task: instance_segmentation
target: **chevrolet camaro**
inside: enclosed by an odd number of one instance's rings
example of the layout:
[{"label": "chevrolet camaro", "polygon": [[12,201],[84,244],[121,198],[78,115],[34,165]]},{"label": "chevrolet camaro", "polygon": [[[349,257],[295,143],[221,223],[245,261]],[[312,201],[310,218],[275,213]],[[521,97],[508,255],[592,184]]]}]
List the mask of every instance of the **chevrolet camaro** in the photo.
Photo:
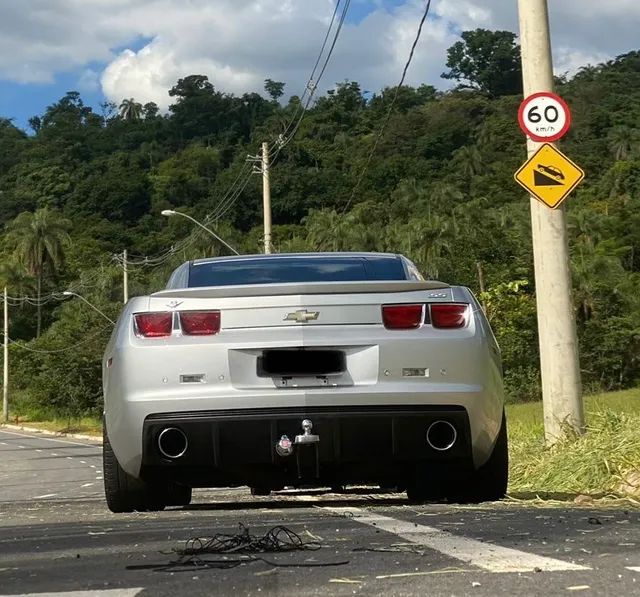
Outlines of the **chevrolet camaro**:
[{"label": "chevrolet camaro", "polygon": [[249,486],[255,496],[289,487],[337,487],[360,484],[405,490],[411,500],[483,501],[500,499],[506,493],[508,461],[500,351],[480,304],[467,288],[424,279],[411,261],[401,255],[372,253],[313,253],[222,257],[188,261],[175,270],[163,291],[131,299],[121,313],[105,352],[103,362],[104,414],[104,480],[107,503],[111,511],[156,510],[191,502],[192,488]]}]

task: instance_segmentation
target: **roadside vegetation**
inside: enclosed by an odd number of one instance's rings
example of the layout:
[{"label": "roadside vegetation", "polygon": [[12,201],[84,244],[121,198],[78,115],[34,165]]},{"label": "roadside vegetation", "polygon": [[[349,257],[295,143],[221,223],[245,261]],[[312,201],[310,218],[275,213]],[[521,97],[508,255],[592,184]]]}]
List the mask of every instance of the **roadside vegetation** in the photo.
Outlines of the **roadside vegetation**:
[{"label": "roadside vegetation", "polygon": [[639,389],[589,396],[585,399],[585,407],[588,433],[578,438],[571,438],[551,448],[545,446],[544,437],[542,403],[510,405],[507,409],[510,447],[510,481],[509,492],[511,496],[524,498],[539,497],[545,499],[573,499],[577,497],[607,497],[631,495],[640,500],[640,395]]},{"label": "roadside vegetation", "polygon": [[[200,73],[181,78],[169,91],[173,103],[165,115],[153,104],[141,105],[132,98],[92,110],[74,90],[31,119],[28,133],[0,117],[0,287],[8,286],[11,348],[10,412],[63,421],[101,413],[100,359],[112,325],[80,299],[61,295],[61,290],[74,290],[114,320],[122,307],[124,250],[129,251],[129,294],[145,294],[163,287],[171,270],[187,259],[220,254],[223,248],[184,218],[163,218],[161,210],[180,210],[204,220],[241,253],[262,251],[261,177],[251,175],[247,155],[257,155],[261,142],[280,138],[282,148],[272,142],[273,239],[275,251],[375,250],[405,253],[429,277],[472,287],[484,304],[503,351],[508,400],[512,403],[540,400],[534,283],[528,199],[512,177],[527,156],[516,116],[521,99],[519,53],[514,33],[478,30],[464,33],[462,40],[450,49],[446,78],[458,85],[445,93],[427,85],[368,93],[355,81],[342,82],[311,105],[302,118],[301,101],[279,82],[266,78],[264,94],[229,95]],[[558,79],[558,90],[571,105],[574,125],[561,148],[587,171],[587,180],[568,201],[572,271],[584,386],[591,393],[636,387],[640,380],[640,54],[636,51]],[[397,96],[385,134],[377,138],[397,91]],[[609,430],[613,422],[590,422]]]}]

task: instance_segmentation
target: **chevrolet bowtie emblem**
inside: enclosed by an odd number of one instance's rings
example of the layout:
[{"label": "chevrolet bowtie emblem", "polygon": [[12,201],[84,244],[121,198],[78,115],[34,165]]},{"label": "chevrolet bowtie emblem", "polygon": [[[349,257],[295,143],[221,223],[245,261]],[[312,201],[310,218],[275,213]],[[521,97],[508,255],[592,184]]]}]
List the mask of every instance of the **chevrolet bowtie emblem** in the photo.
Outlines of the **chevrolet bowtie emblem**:
[{"label": "chevrolet bowtie emblem", "polygon": [[304,323],[317,320],[320,314],[319,312],[310,312],[306,310],[299,310],[292,313],[287,314],[283,321],[294,321],[300,323]]}]

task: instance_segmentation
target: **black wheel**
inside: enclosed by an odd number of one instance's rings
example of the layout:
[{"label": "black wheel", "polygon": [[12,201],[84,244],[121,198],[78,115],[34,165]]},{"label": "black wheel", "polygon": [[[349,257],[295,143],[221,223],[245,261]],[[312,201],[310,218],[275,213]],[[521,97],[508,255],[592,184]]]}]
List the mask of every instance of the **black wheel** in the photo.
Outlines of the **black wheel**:
[{"label": "black wheel", "polygon": [[105,424],[103,422],[103,473],[106,501],[110,510],[115,513],[138,511],[159,511],[164,509],[167,491],[160,491],[143,481],[130,476],[120,466],[110,444]]},{"label": "black wheel", "polygon": [[488,460],[465,484],[454,491],[449,500],[461,503],[478,503],[488,501],[497,501],[502,499],[506,496],[508,481],[508,467],[509,463],[508,452],[507,424],[505,415],[503,410],[501,427],[492,453]]},{"label": "black wheel", "polygon": [[407,495],[410,501],[419,502],[448,500],[457,503],[478,503],[486,501],[497,501],[504,498],[506,494],[508,481],[508,446],[506,417],[503,410],[501,427],[491,456],[483,466],[465,479],[447,480],[446,473],[429,475],[417,474],[415,479],[407,486]]},{"label": "black wheel", "polygon": [[190,504],[192,499],[192,488],[174,483],[171,483],[168,488],[166,503],[167,506],[186,506]]},{"label": "black wheel", "polygon": [[250,489],[252,497],[253,496],[269,496],[271,493],[271,489],[263,487],[251,487]]}]

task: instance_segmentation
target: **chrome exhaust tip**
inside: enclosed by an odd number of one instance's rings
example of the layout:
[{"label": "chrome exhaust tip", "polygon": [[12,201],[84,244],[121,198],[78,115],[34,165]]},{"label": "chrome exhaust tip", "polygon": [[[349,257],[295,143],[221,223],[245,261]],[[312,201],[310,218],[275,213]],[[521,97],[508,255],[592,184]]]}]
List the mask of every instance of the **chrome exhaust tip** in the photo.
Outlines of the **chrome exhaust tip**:
[{"label": "chrome exhaust tip", "polygon": [[172,460],[180,458],[186,453],[188,446],[188,441],[184,432],[180,429],[171,427],[165,429],[159,434],[157,444],[158,444],[158,448],[162,455]]},{"label": "chrome exhaust tip", "polygon": [[453,447],[457,440],[457,432],[455,427],[447,421],[439,420],[432,423],[429,427],[427,431],[426,437],[428,445],[435,450],[442,452],[447,451]]}]

